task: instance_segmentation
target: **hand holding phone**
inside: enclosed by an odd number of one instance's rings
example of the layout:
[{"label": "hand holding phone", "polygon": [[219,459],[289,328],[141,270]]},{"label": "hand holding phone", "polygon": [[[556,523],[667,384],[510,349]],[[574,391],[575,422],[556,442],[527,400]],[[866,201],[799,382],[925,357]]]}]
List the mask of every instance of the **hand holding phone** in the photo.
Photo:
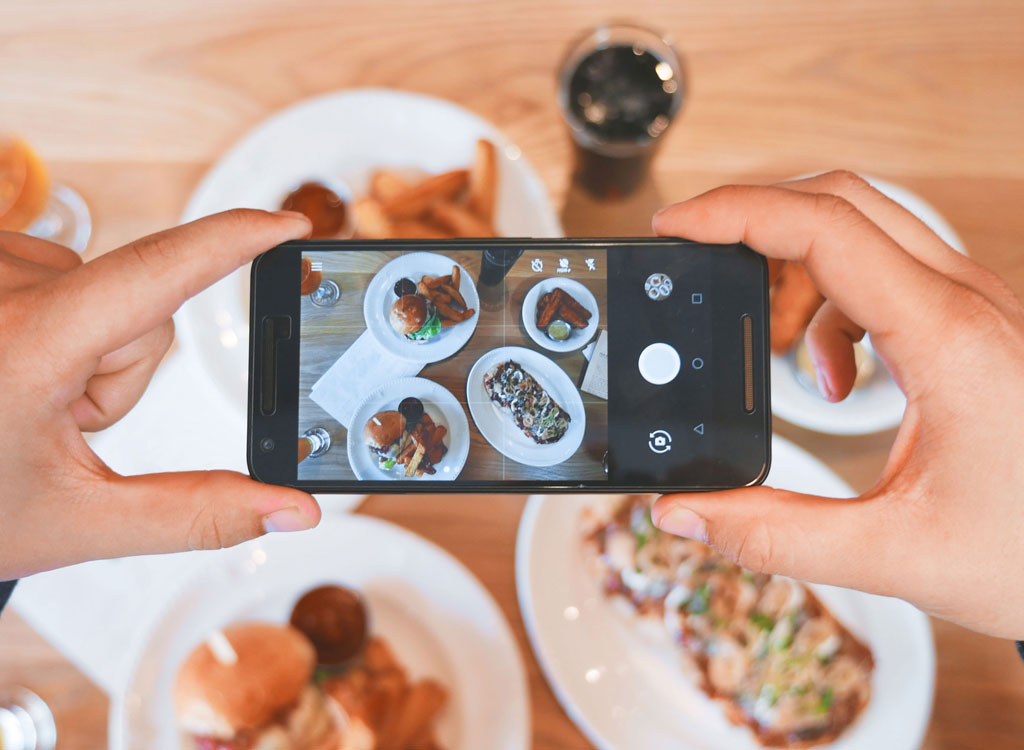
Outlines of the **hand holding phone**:
[{"label": "hand holding phone", "polygon": [[763,258],[740,245],[710,246],[676,240],[490,240],[291,242],[263,255],[253,264],[249,458],[253,477],[317,492],[416,491],[641,491],[706,489],[757,484],[768,473],[770,425],[767,382],[767,269]]},{"label": "hand holding phone", "polygon": [[1024,475],[1019,455],[1024,436],[1020,415],[1024,410],[1024,306],[996,275],[950,248],[918,219],[850,172],[836,172],[770,187],[736,186],[720,188],[662,211],[654,221],[658,232],[687,234],[709,242],[744,241],[770,257],[802,262],[827,300],[808,328],[808,344],[834,398],[846,396],[854,382],[853,343],[867,332],[907,397],[907,408],[887,464],[876,485],[857,499],[829,499],[761,487],[723,493],[662,497],[654,507],[654,517],[663,530],[706,541],[747,568],[903,598],[930,613],[992,635],[1024,640],[1024,592],[1012,573],[1024,567],[1024,526],[1020,512]]}]

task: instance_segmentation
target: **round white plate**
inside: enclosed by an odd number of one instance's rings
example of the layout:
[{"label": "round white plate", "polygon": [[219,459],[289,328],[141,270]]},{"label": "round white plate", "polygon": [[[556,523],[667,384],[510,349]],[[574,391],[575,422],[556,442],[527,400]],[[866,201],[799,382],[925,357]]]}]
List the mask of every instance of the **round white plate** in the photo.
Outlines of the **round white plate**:
[{"label": "round white plate", "polygon": [[324,583],[339,583],[361,590],[369,605],[372,632],[385,637],[413,678],[433,676],[447,686],[451,696],[437,727],[441,745],[455,749],[499,748],[503,750],[524,750],[529,747],[530,725],[525,675],[513,636],[497,604],[471,573],[445,551],[412,533],[382,521],[360,516],[325,517],[318,528],[307,532],[273,535],[211,555],[212,561],[168,598],[166,609],[141,636],[134,650],[126,691],[113,697],[109,729],[112,749],[180,750],[180,738],[175,727],[171,696],[175,671],[192,648],[216,628],[240,619],[261,619],[285,622],[296,599],[309,588]]},{"label": "round white plate", "polygon": [[467,309],[473,309],[476,313],[467,320],[442,330],[439,335],[424,343],[413,342],[393,329],[389,321],[392,306],[398,299],[394,292],[395,283],[404,277],[418,283],[425,274],[436,277],[451,274],[454,263],[450,258],[437,253],[413,252],[394,258],[375,274],[366,289],[363,310],[367,328],[385,351],[398,357],[426,364],[439,361],[455,354],[470,340],[479,319],[480,305],[475,283],[460,265],[460,292],[466,301]]},{"label": "round white plate", "polygon": [[[730,725],[717,705],[683,675],[679,650],[659,626],[642,621],[604,595],[585,567],[579,532],[579,516],[586,503],[601,500],[594,496],[536,496],[530,499],[520,523],[516,553],[516,580],[521,611],[535,654],[548,681],[567,713],[594,745],[603,750],[642,748],[646,750],[757,750],[761,748],[747,729]],[[934,646],[927,616],[902,601],[828,586],[810,586],[850,630],[870,646],[875,659],[871,701],[853,726],[829,747],[844,750],[919,747],[931,713],[935,665]],[[831,496],[850,496],[850,489],[815,458],[782,439],[773,438],[773,466],[767,482],[774,486]]]},{"label": "round white plate", "polygon": [[[496,449],[508,458],[526,465],[540,467],[556,465],[570,458],[581,445],[585,430],[585,412],[581,396],[569,377],[556,363],[540,353],[521,347],[499,347],[481,356],[472,367],[467,379],[467,400],[473,420],[483,437]],[[517,427],[508,412],[491,401],[484,388],[483,376],[494,367],[509,359],[520,364],[571,418],[569,428],[558,442],[547,444],[537,444]]]},{"label": "round white plate", "polygon": [[[901,423],[907,400],[896,384],[888,374],[882,361],[876,358],[878,371],[865,386],[855,390],[843,401],[835,403],[826,402],[814,388],[808,387],[798,376],[794,353],[781,356],[771,355],[771,397],[773,414],[799,426],[825,433],[845,435],[864,434],[891,429]],[[914,214],[944,241],[960,253],[967,255],[966,247],[948,222],[930,205],[919,196],[905,188],[877,178],[864,175],[865,179],[876,189]]]},{"label": "round white plate", "polygon": [[445,426],[448,432],[444,439],[449,450],[437,466],[435,475],[424,474],[419,480],[454,480],[465,465],[470,445],[469,424],[462,407],[454,396],[442,386],[426,378],[408,377],[391,380],[371,390],[357,408],[350,423],[352,428],[347,431],[347,453],[350,466],[358,479],[374,481],[405,480],[404,475],[397,466],[389,472],[380,469],[376,458],[362,441],[363,428],[368,420],[379,411],[397,410],[400,402],[407,397],[416,397],[423,402],[425,411],[436,424]]},{"label": "round white plate", "polygon": [[[275,210],[293,187],[305,179],[342,180],[357,197],[365,194],[371,173],[383,166],[434,173],[470,165],[477,138],[487,138],[496,144],[499,158],[496,227],[503,236],[560,237],[563,233],[557,215],[535,171],[518,148],[489,123],[469,111],[447,101],[396,90],[367,88],[336,92],[297,103],[261,122],[214,165],[194,192],[182,216],[183,222],[238,206]],[[243,415],[246,410],[248,360],[249,270],[247,266],[189,300],[175,317],[181,347],[196,357],[229,403]]]},{"label": "round white plate", "polygon": [[[522,309],[523,323],[530,338],[543,348],[557,352],[567,352],[576,350],[584,346],[594,337],[599,325],[599,310],[596,298],[585,285],[575,280],[554,277],[540,281],[531,288],[525,297]],[[537,327],[537,303],[540,297],[556,288],[561,288],[572,296],[592,314],[586,329],[573,329],[569,338],[564,341],[555,341]]]}]

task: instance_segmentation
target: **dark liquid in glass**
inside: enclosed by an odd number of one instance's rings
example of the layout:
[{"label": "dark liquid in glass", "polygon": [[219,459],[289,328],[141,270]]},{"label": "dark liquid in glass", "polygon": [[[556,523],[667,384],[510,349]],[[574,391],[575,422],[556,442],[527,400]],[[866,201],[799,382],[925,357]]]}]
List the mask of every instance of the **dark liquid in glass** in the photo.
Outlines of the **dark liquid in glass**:
[{"label": "dark liquid in glass", "polygon": [[479,281],[482,286],[496,286],[502,281],[510,269],[523,253],[522,249],[486,249],[483,254]]},{"label": "dark liquid in glass", "polygon": [[[593,51],[581,59],[569,81],[567,105],[583,133],[574,133],[577,156],[577,180],[597,197],[614,199],[632,192],[644,179],[657,140],[671,120],[678,88],[682,85],[669,65],[652,53],[632,45],[613,45]],[[668,75],[664,80],[659,72]]]}]

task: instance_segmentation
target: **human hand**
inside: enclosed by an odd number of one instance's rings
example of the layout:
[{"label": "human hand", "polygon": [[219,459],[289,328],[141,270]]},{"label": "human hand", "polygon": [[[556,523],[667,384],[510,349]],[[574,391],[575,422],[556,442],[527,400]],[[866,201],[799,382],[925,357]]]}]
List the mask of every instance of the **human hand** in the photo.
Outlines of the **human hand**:
[{"label": "human hand", "polygon": [[137,402],[173,338],[172,314],[184,301],[270,247],[309,234],[309,220],[291,212],[277,215],[251,209],[218,214],[142,239],[83,264],[78,255],[64,247],[16,233],[0,231],[0,478],[0,581],[95,558],[231,546],[269,531],[288,531],[314,527],[321,517],[318,505],[306,492],[260,484],[240,474],[223,470],[119,477],[90,450],[81,432],[101,430],[117,421]]},{"label": "human hand", "polygon": [[807,343],[824,396],[835,402],[850,393],[855,377],[853,343],[869,331],[874,347],[907,397],[907,408],[887,463],[875,486],[857,499],[829,499],[763,487],[659,498],[653,509],[654,523],[668,532],[705,541],[747,568],[904,598],[929,613],[995,636],[1024,639],[1024,592],[1017,575],[1024,567],[1024,384],[1024,306],[998,277],[950,248],[916,218],[851,173],[837,172],[770,187],[725,186],[661,211],[653,219],[656,233],[715,243],[743,242],[768,257],[802,262],[827,300],[807,330]]}]

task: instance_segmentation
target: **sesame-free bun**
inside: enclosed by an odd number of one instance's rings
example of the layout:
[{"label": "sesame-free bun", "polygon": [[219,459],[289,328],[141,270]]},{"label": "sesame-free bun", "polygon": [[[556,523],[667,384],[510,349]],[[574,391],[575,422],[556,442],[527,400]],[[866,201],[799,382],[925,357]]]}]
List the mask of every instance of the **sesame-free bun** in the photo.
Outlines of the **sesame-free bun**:
[{"label": "sesame-free bun", "polygon": [[371,448],[378,450],[386,448],[401,438],[406,427],[405,417],[399,411],[389,410],[376,413],[365,423],[363,436],[364,442]]},{"label": "sesame-free bun", "polygon": [[258,729],[273,721],[281,710],[295,704],[303,690],[311,682],[316,662],[315,650],[305,635],[292,626],[267,623],[240,623],[224,628],[222,632],[239,658],[233,665],[220,662],[205,642],[193,649],[179,670],[174,691],[176,711],[180,728],[195,735],[231,740],[239,731]]},{"label": "sesame-free bun", "polygon": [[401,296],[393,305],[389,315],[389,323],[395,331],[404,335],[414,333],[424,326],[428,318],[428,311],[425,297],[415,294]]}]

